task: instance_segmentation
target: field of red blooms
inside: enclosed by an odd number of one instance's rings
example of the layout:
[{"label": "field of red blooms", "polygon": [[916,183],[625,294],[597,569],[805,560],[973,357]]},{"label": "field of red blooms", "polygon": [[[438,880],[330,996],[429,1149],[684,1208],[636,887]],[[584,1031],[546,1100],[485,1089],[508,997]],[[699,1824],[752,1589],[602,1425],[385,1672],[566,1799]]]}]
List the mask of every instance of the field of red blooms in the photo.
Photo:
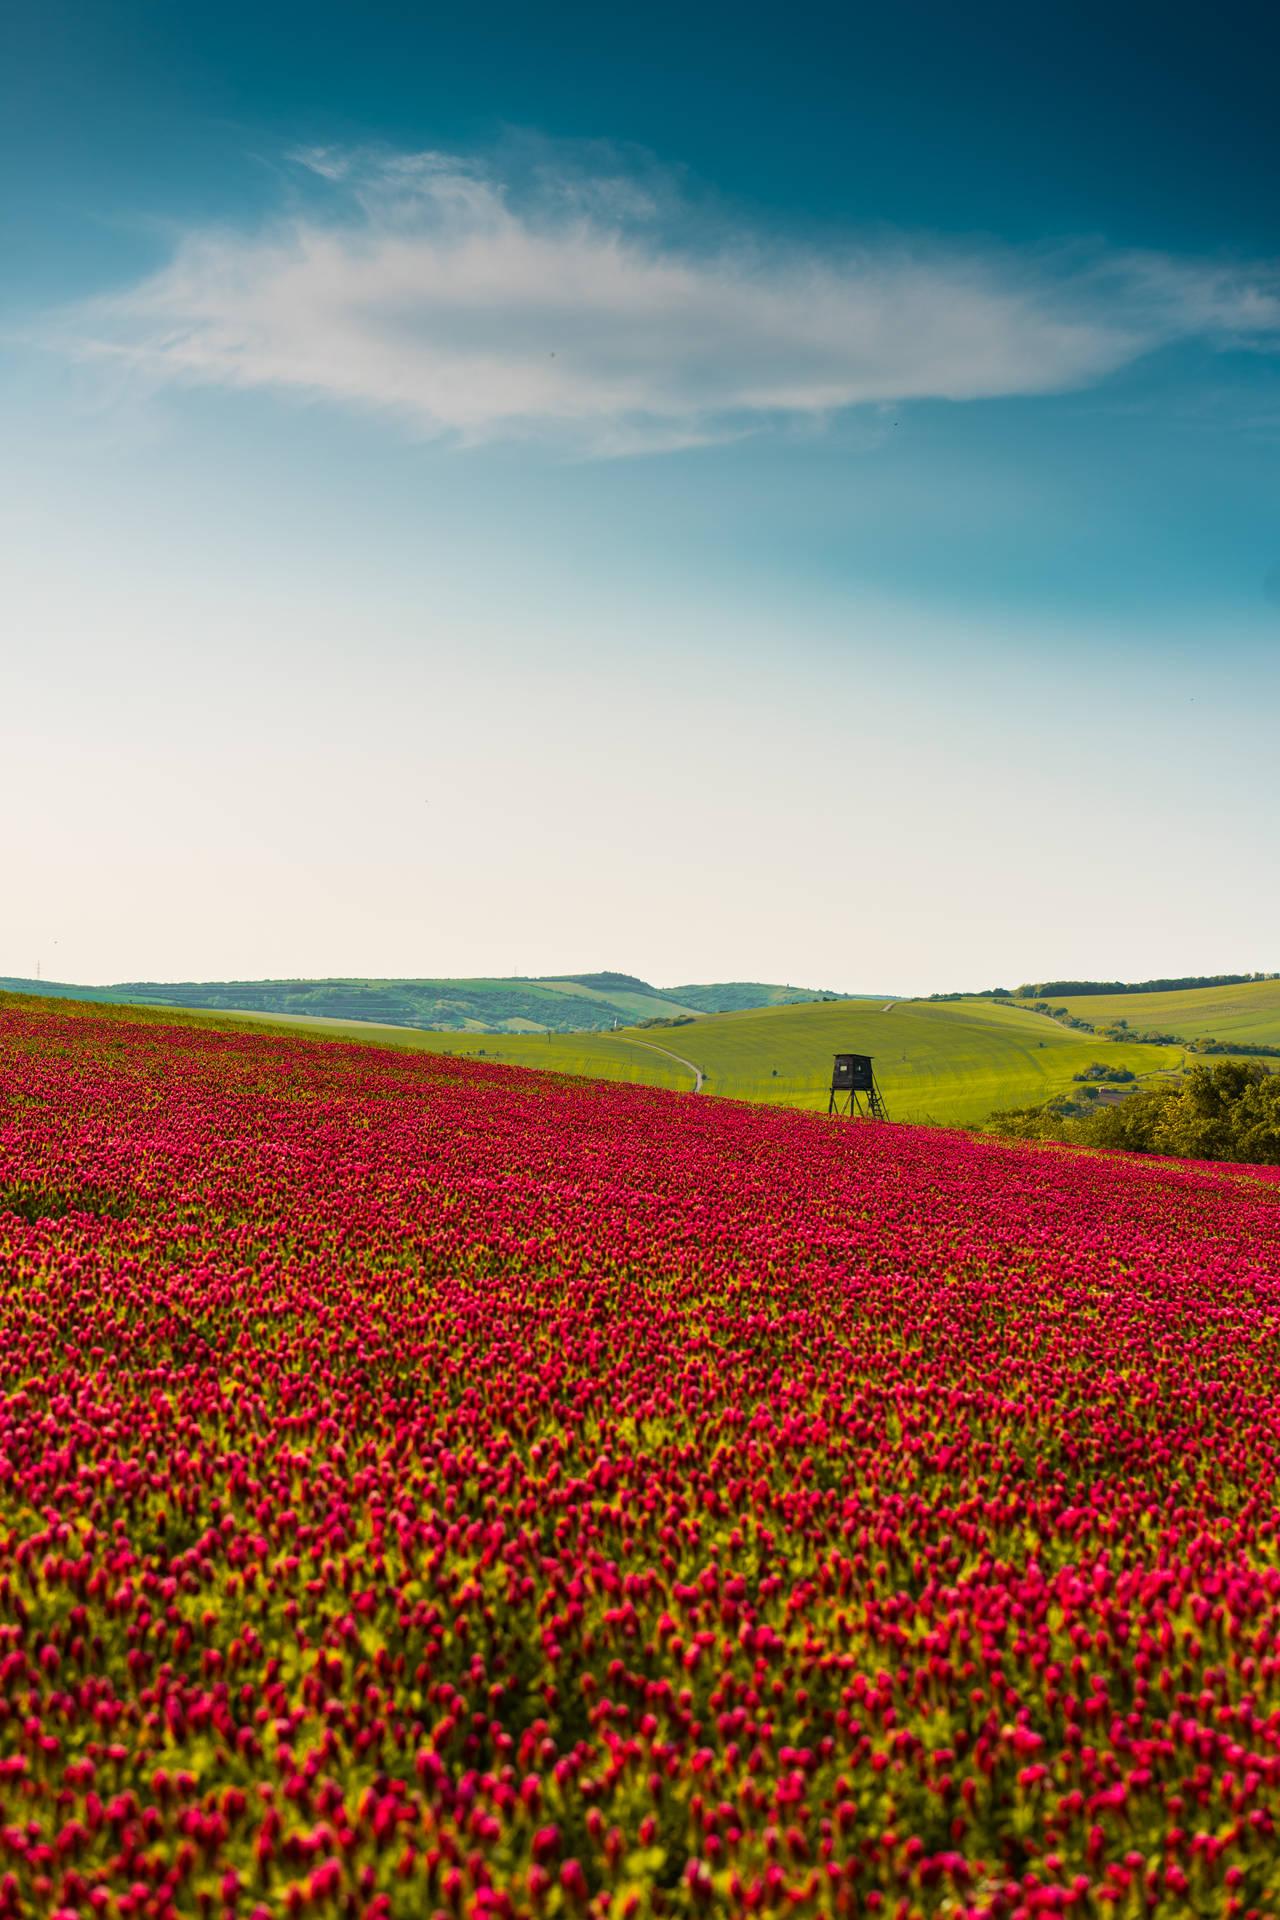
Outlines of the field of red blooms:
[{"label": "field of red blooms", "polygon": [[1280,1183],[1272,1173],[1107,1157],[764,1109],[369,1048],[236,1035],[11,1002],[0,1010],[0,1916],[379,1916],[740,1914],[1275,1914],[1280,1908]]}]

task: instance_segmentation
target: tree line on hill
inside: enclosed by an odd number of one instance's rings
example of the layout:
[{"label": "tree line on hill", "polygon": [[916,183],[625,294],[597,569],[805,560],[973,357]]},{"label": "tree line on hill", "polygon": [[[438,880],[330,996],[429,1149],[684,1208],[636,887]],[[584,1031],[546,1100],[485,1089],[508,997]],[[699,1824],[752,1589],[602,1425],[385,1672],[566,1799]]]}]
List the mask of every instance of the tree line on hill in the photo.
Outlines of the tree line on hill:
[{"label": "tree line on hill", "polygon": [[1169,992],[1253,983],[1280,978],[1280,974],[1264,972],[1154,979],[1138,983],[1060,980],[1020,985],[1011,996],[1006,989],[992,989],[992,996],[1034,1000],[1049,995],[1075,997],[1136,993]]},{"label": "tree line on hill", "polygon": [[991,999],[1010,1002],[1040,999],[1048,995],[1076,997],[1180,991],[1252,983],[1280,979],[1280,973],[1255,971],[1249,973],[1161,978],[1135,983],[1117,981],[1059,980],[1024,984],[1013,990],[1001,986],[972,993],[952,992],[935,992],[927,997],[932,1001],[954,1001],[973,998]]},{"label": "tree line on hill", "polygon": [[1080,1114],[1074,1102],[1060,1099],[1041,1106],[993,1112],[986,1124],[988,1130],[1004,1137],[1053,1140],[1073,1144],[1204,1160],[1280,1166],[1280,1075],[1254,1062],[1235,1060],[1209,1067],[1194,1065],[1178,1084],[1165,1083],[1129,1096],[1123,1102]]}]

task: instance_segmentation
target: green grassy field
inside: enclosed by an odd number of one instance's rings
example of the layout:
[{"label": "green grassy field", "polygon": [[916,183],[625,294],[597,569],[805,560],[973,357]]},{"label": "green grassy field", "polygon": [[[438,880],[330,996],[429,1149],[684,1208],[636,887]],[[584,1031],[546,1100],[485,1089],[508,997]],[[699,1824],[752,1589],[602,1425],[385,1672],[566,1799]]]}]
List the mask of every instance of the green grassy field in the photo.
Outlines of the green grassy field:
[{"label": "green grassy field", "polygon": [[317,1017],[110,1007],[101,1003],[82,1009],[104,1018],[116,1012],[153,1020],[294,1033],[425,1051],[596,1078],[692,1090],[693,1074],[654,1047],[666,1047],[703,1069],[706,1095],[818,1110],[827,1106],[832,1055],[838,1051],[869,1052],[892,1119],[959,1125],[980,1122],[996,1109],[1037,1104],[1073,1089],[1073,1075],[1095,1060],[1126,1067],[1138,1075],[1170,1073],[1190,1058],[1177,1049],[1110,1041],[1070,1031],[1022,1007],[985,1001],[876,1003],[848,1000],[767,1008],[707,1016],[681,1028],[609,1033],[495,1034],[428,1031]]},{"label": "green grassy field", "polygon": [[887,1012],[882,1005],[847,1001],[782,1007],[707,1017],[690,1026],[647,1033],[522,1035],[427,1032],[310,1017],[175,1015],[171,1018],[298,1032],[587,1076],[692,1090],[693,1076],[673,1059],[651,1049],[660,1044],[696,1063],[706,1074],[704,1094],[821,1110],[827,1105],[832,1055],[837,1051],[869,1052],[892,1118],[948,1124],[978,1123],[996,1108],[1034,1104],[1072,1088],[1072,1074],[1098,1059],[1144,1074],[1177,1068],[1183,1056],[1169,1049],[1112,1043],[1071,1033],[1028,1011],[980,1003],[895,1002]]},{"label": "green grassy field", "polygon": [[957,1124],[979,1121],[995,1108],[1037,1103],[1072,1087],[1072,1075],[1095,1059],[1128,1067],[1137,1074],[1165,1071],[1179,1062],[1168,1049],[1114,1044],[1069,1032],[1022,1010],[968,1003],[935,1004],[903,1001],[889,1007],[850,1002],[752,1011],[707,1019],[671,1038],[673,1044],[705,1070],[705,1092],[770,1104],[826,1109],[832,1057],[837,1050],[872,1054],[877,1078],[892,1118]]},{"label": "green grassy field", "polygon": [[1188,1038],[1216,1038],[1222,1040],[1280,1045],[1280,979],[1219,987],[1159,993],[1141,993],[1053,998],[1051,1004],[1065,1006],[1072,1014],[1100,1026],[1123,1017],[1132,1030],[1166,1030]]}]

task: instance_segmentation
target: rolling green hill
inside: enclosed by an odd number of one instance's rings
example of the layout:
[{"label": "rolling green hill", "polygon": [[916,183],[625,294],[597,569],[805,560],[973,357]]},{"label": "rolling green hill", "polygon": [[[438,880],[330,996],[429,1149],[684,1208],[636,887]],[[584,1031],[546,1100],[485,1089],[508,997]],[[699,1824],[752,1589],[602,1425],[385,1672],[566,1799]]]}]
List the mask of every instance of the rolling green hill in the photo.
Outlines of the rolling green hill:
[{"label": "rolling green hill", "polygon": [[630,975],[607,972],[546,979],[276,980],[162,983],[134,982],[105,987],[83,987],[65,983],[2,979],[0,989],[104,1002],[361,1021],[462,1032],[605,1031],[619,1023],[697,1015],[708,1011],[822,999],[821,990],[738,982],[660,990]]},{"label": "rolling green hill", "polygon": [[[950,1124],[980,1123],[992,1110],[1035,1105],[1074,1089],[1073,1076],[1095,1061],[1127,1068],[1140,1077],[1175,1072],[1188,1060],[1180,1048],[1147,1045],[1072,1031],[1016,1001],[981,998],[918,1001],[823,997],[721,1013],[700,1013],[697,998],[746,994],[795,994],[803,990],[738,983],[656,990],[629,975],[597,974],[542,981],[250,983],[268,1004],[255,1009],[217,1007],[170,1015],[428,1050],[566,1073],[691,1090],[695,1079],[688,1062],[703,1072],[705,1095],[825,1110],[834,1052],[870,1052],[892,1118]],[[1280,980],[1163,994],[1094,995],[1056,1003],[1100,1025],[1123,1016],[1132,1028],[1280,1043]],[[380,1023],[368,1015],[411,987],[459,990],[452,997],[494,1015],[506,1007],[506,1030],[486,1029],[473,1019],[449,1029],[419,1030],[410,1020]],[[509,1008],[516,992],[541,1012],[543,1032]],[[104,1002],[134,989],[68,990]],[[217,983],[229,999],[247,984]],[[681,1019],[677,1026],[635,1025],[657,1019]],[[406,993],[403,1004],[419,1011],[422,1000]]]},{"label": "rolling green hill", "polygon": [[[1071,1033],[1034,1014],[994,1005],[848,1002],[791,1006],[708,1017],[693,1026],[657,1038],[704,1070],[704,1093],[771,1104],[826,1109],[833,1053],[845,1050],[870,1053],[892,1118],[958,1124],[981,1121],[995,1108],[1038,1103],[1073,1086],[1072,1076],[1097,1059],[1146,1075],[1177,1067],[1180,1057],[1164,1048],[1114,1044]],[[537,1066],[536,1046],[499,1040],[486,1057]],[[690,1085],[690,1075],[675,1068],[669,1083]],[[622,1033],[610,1037],[616,1045],[632,1037]],[[594,1071],[586,1057],[576,1071]]]},{"label": "rolling green hill", "polygon": [[1072,1033],[1025,1009],[984,1003],[875,1002],[852,1001],[799,1004],[711,1016],[673,1030],[493,1035],[418,1031],[300,1015],[227,1015],[138,1008],[140,1016],[293,1032],[437,1052],[553,1071],[692,1090],[694,1075],[681,1059],[692,1062],[706,1073],[704,1094],[821,1110],[826,1108],[832,1056],[838,1050],[870,1052],[892,1118],[959,1125],[980,1122],[994,1109],[1035,1104],[1072,1089],[1072,1076],[1096,1059],[1143,1075],[1170,1071],[1182,1062],[1176,1049],[1119,1044]]},{"label": "rolling green hill", "polygon": [[1265,980],[1227,986],[1160,992],[1129,992],[1122,994],[1053,998],[1051,1004],[1065,1006],[1070,1013],[1101,1027],[1123,1018],[1134,1032],[1146,1029],[1170,1031],[1190,1039],[1214,1038],[1229,1042],[1280,1045],[1280,980]]}]

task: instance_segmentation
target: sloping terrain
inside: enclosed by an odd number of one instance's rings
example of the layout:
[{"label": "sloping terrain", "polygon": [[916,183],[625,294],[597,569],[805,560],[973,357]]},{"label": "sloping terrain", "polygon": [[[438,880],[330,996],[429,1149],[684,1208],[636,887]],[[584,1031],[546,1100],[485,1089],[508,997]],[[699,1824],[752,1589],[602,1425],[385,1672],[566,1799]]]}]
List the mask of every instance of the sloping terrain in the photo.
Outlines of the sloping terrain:
[{"label": "sloping terrain", "polygon": [[1258,1920],[1280,1913],[1280,1594],[1275,1466],[1280,1413],[1280,1172],[1088,1153],[579,1082],[391,1049],[215,1030],[212,1020],[28,1000],[0,1007],[0,1570],[4,1596],[3,1920],[720,1920],[1039,1920]]},{"label": "sloping terrain", "polygon": [[630,975],[607,972],[550,978],[244,980],[166,983],[130,982],[101,988],[12,978],[0,980],[0,988],[17,992],[118,1004],[136,1004],[357,1021],[465,1032],[606,1031],[617,1023],[695,1015],[713,1008],[765,1005],[822,997],[817,990],[733,982],[687,989],[659,989]]},{"label": "sloping terrain", "polygon": [[959,1003],[846,1003],[752,1011],[701,1023],[687,1033],[685,1050],[706,1071],[706,1092],[773,1104],[826,1109],[833,1056],[838,1050],[871,1054],[879,1085],[893,1117],[962,1124],[982,1119],[1001,1105],[1043,1100],[1072,1086],[1074,1076],[1096,1059],[1143,1074],[1178,1064],[1162,1049],[1118,1045],[1075,1034],[1021,1010]]},{"label": "sloping terrain", "polygon": [[243,980],[169,983],[133,982],[94,990],[47,983],[2,983],[26,991],[52,991],[64,996],[124,1003],[362,1021],[456,1031],[521,1031],[607,1029],[617,1022],[695,1012],[628,976],[606,976],[618,984],[594,987],[580,980],[544,981],[529,979],[404,979]]},{"label": "sloping terrain", "polygon": [[1176,1070],[1183,1058],[1177,1050],[1113,1042],[1073,1033],[1021,1008],[980,1003],[880,1002],[849,1000],[709,1016],[680,1028],[539,1034],[431,1032],[303,1016],[172,1014],[178,1020],[276,1028],[608,1080],[692,1091],[694,1075],[675,1055],[692,1062],[705,1073],[704,1094],[819,1112],[827,1107],[832,1057],[838,1050],[872,1054],[879,1083],[894,1119],[961,1125],[982,1122],[993,1109],[1032,1105],[1073,1089],[1074,1076],[1096,1061],[1144,1075]]},{"label": "sloping terrain", "polygon": [[1123,1019],[1133,1031],[1151,1030],[1170,1031],[1191,1039],[1214,1038],[1229,1042],[1280,1045],[1280,980],[1265,980],[1218,987],[1162,992],[1051,998],[1054,1006],[1065,1006],[1069,1012],[1100,1027]]},{"label": "sloping terrain", "polygon": [[981,1121],[997,1108],[1032,1105],[1073,1090],[1075,1077],[1096,1061],[1143,1075],[1175,1071],[1183,1060],[1179,1051],[1078,1035],[1028,1011],[979,1003],[870,1003],[859,1000],[791,1006],[709,1017],[672,1033],[631,1030],[605,1035],[460,1037],[437,1034],[405,1036],[434,1050],[509,1064],[691,1088],[689,1071],[649,1050],[655,1041],[695,1063],[705,1073],[704,1094],[801,1109],[826,1110],[833,1057],[838,1050],[869,1053],[891,1117],[963,1126]]}]

